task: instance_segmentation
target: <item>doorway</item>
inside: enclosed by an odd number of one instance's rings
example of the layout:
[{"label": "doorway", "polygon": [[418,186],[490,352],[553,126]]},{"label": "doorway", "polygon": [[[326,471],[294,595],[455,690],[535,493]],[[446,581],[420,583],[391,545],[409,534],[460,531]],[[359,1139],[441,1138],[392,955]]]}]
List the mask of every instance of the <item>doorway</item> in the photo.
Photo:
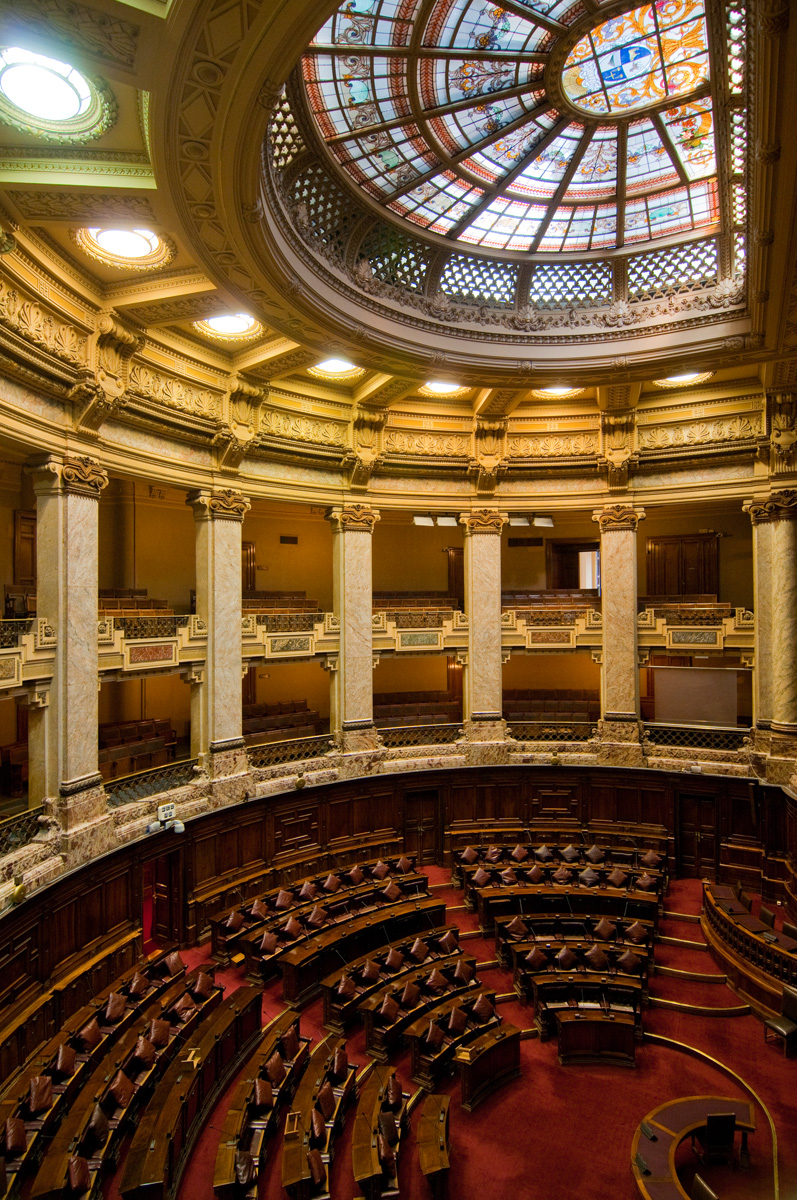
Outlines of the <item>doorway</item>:
[{"label": "doorway", "polygon": [[404,845],[406,853],[415,853],[417,867],[436,864],[440,858],[438,842],[441,830],[439,793],[436,788],[406,793],[404,803]]},{"label": "doorway", "polygon": [[158,949],[181,943],[183,939],[182,855],[180,850],[176,849],[144,863],[142,869],[142,929],[145,955]]},{"label": "doorway", "polygon": [[716,807],[713,797],[681,793],[678,798],[679,867],[681,876],[688,878],[716,878],[717,852]]}]

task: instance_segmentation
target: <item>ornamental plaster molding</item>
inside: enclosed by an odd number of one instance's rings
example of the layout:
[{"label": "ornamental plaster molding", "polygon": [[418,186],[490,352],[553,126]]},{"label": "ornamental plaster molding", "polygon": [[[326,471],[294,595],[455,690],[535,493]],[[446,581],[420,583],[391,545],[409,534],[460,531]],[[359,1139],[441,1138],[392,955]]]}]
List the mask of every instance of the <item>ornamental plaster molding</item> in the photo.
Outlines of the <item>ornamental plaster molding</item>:
[{"label": "ornamental plaster molding", "polygon": [[771,493],[765,505],[770,515],[770,520],[774,522],[783,521],[797,521],[797,489],[786,489],[781,491]]},{"label": "ornamental plaster molding", "polygon": [[507,452],[508,458],[569,458],[585,456],[595,456],[598,452],[598,434],[580,433],[567,436],[559,436],[544,434],[534,436],[530,434],[510,436],[508,440]]},{"label": "ornamental plaster molding", "polygon": [[348,532],[357,531],[371,534],[376,524],[380,519],[380,513],[367,505],[356,503],[328,509],[326,516],[337,532]]},{"label": "ornamental plaster molding", "polygon": [[64,491],[98,500],[101,492],[109,484],[107,473],[96,460],[88,456],[66,457],[61,465],[60,472],[61,481]]},{"label": "ornamental plaster molding", "polygon": [[186,502],[193,509],[196,520],[225,520],[237,522],[242,522],[251,505],[249,499],[241,493],[230,489],[223,489],[217,492],[195,491],[188,494]]},{"label": "ornamental plaster molding", "polygon": [[426,433],[411,433],[391,428],[385,435],[383,442],[384,451],[388,454],[422,456],[431,456],[439,458],[464,457],[471,454],[471,439],[469,435],[462,435]]},{"label": "ornamental plaster molding", "polygon": [[222,416],[222,394],[184,382],[180,377],[166,374],[148,365],[134,363],[131,367],[128,390],[132,394],[156,401],[179,411],[212,420],[220,420]]},{"label": "ornamental plaster molding", "polygon": [[11,28],[51,39],[53,35],[101,62],[132,70],[135,64],[140,27],[134,23],[72,0],[15,0],[13,12],[8,23]]},{"label": "ornamental plaster molding", "polygon": [[735,416],[723,420],[701,421],[688,424],[643,428],[639,430],[639,449],[644,450],[656,450],[687,446],[695,446],[732,441],[747,441],[757,438],[762,432],[760,419],[755,417]]},{"label": "ornamental plaster molding", "polygon": [[260,418],[260,436],[333,447],[345,446],[347,441],[345,427],[330,420],[319,419],[303,414],[291,413],[264,406]]},{"label": "ornamental plaster molding", "polygon": [[599,524],[601,534],[614,531],[636,531],[639,522],[645,518],[645,510],[621,503],[617,503],[598,510],[594,510],[592,519]]},{"label": "ornamental plaster molding", "polygon": [[48,308],[25,294],[17,287],[0,280],[0,324],[36,346],[40,347],[59,360],[71,365],[85,365],[87,353],[87,336],[73,325],[63,321]]}]

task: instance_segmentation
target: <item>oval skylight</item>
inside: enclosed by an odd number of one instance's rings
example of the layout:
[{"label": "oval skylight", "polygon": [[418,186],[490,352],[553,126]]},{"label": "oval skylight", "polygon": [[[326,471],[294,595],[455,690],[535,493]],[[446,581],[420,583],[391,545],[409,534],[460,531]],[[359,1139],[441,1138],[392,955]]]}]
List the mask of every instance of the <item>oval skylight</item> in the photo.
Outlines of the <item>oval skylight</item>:
[{"label": "oval skylight", "polygon": [[600,24],[578,41],[568,56],[562,76],[564,93],[574,106],[591,115],[623,115],[687,96],[706,85],[709,75],[707,31],[702,0],[670,0],[666,3],[646,5],[618,15]]},{"label": "oval skylight", "polygon": [[73,236],[81,249],[96,259],[109,265],[132,268],[138,270],[150,269],[167,264],[174,256],[174,245],[149,229],[105,229],[97,227],[79,229]]},{"label": "oval skylight", "polygon": [[16,127],[54,139],[80,141],[99,136],[109,127],[116,115],[116,105],[104,84],[89,79],[69,64],[19,47],[5,47],[0,50],[0,117]]},{"label": "oval skylight", "polygon": [[704,382],[712,377],[715,372],[689,372],[659,379],[653,381],[654,385],[660,387],[683,387]]},{"label": "oval skylight", "polygon": [[464,390],[460,385],[448,382],[442,382],[428,381],[422,390],[427,394],[439,396],[449,396]]},{"label": "oval skylight", "polygon": [[259,335],[262,331],[262,327],[258,321],[245,313],[234,313],[221,315],[204,320],[194,322],[195,328],[206,335],[220,339],[229,340],[246,339]]}]

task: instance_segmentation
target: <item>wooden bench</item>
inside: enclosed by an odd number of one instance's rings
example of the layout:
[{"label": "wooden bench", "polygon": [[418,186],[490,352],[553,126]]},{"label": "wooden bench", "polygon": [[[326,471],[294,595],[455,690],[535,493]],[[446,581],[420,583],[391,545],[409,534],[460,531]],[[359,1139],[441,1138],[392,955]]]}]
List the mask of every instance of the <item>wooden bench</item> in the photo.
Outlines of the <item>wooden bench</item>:
[{"label": "wooden bench", "polygon": [[408,1097],[400,1092],[397,1103],[391,1103],[388,1093],[391,1080],[395,1079],[395,1069],[374,1066],[361,1087],[352,1138],[352,1163],[354,1178],[366,1200],[399,1196],[397,1165],[401,1140],[406,1124],[406,1104]]},{"label": "wooden bench", "polygon": [[[214,1169],[213,1188],[218,1200],[240,1200],[244,1196],[257,1196],[257,1177],[264,1158],[267,1140],[278,1128],[282,1108],[291,1100],[308,1059],[310,1039],[300,1037],[298,1013],[287,1011],[273,1019],[265,1029],[230,1100],[224,1121]],[[271,1084],[271,1103],[266,1107],[258,1104],[257,1091],[258,1081],[268,1079],[268,1064],[276,1052],[282,1061],[283,1078]],[[255,1177],[244,1185],[238,1181],[236,1167],[244,1155],[244,1174],[251,1173]],[[291,1030],[295,1030],[295,1045],[291,1048],[287,1042]]]},{"label": "wooden bench", "polygon": [[260,989],[245,986],[220,1003],[209,1026],[204,1026],[184,1048],[162,1077],[138,1125],[128,1152],[120,1187],[121,1194],[128,1200],[171,1200],[176,1194],[182,1174],[195,1141],[222,1092],[239,1069],[241,1061],[260,1034],[262,997]]}]

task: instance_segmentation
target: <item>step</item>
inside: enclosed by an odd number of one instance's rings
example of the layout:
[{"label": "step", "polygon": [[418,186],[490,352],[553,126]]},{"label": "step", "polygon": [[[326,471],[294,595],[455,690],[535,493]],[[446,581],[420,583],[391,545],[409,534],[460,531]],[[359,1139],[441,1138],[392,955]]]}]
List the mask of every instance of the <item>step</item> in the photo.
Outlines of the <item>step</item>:
[{"label": "step", "polygon": [[723,984],[727,983],[727,977],[725,974],[705,973],[694,972],[661,965],[654,963],[654,974],[663,976],[679,978],[696,982],[701,982]]},{"label": "step", "polygon": [[499,968],[499,963],[497,959],[489,960],[476,963],[476,971],[484,970]]},{"label": "step", "polygon": [[664,910],[663,915],[664,918],[684,922],[698,924],[700,923],[700,914],[684,913],[668,910]]},{"label": "step", "polygon": [[657,935],[656,942],[664,945],[679,946],[685,948],[698,950],[707,952],[709,948],[707,943],[703,942],[697,942],[665,935]]},{"label": "step", "polygon": [[461,929],[458,934],[459,941],[483,937],[482,931],[478,930],[462,931]]},{"label": "step", "polygon": [[651,995],[648,1003],[652,1007],[698,1015],[717,1017],[727,1017],[749,1015],[751,1011],[750,1005],[744,1005],[728,1007],[720,1007],[688,1004],[684,1002],[655,997]]}]

